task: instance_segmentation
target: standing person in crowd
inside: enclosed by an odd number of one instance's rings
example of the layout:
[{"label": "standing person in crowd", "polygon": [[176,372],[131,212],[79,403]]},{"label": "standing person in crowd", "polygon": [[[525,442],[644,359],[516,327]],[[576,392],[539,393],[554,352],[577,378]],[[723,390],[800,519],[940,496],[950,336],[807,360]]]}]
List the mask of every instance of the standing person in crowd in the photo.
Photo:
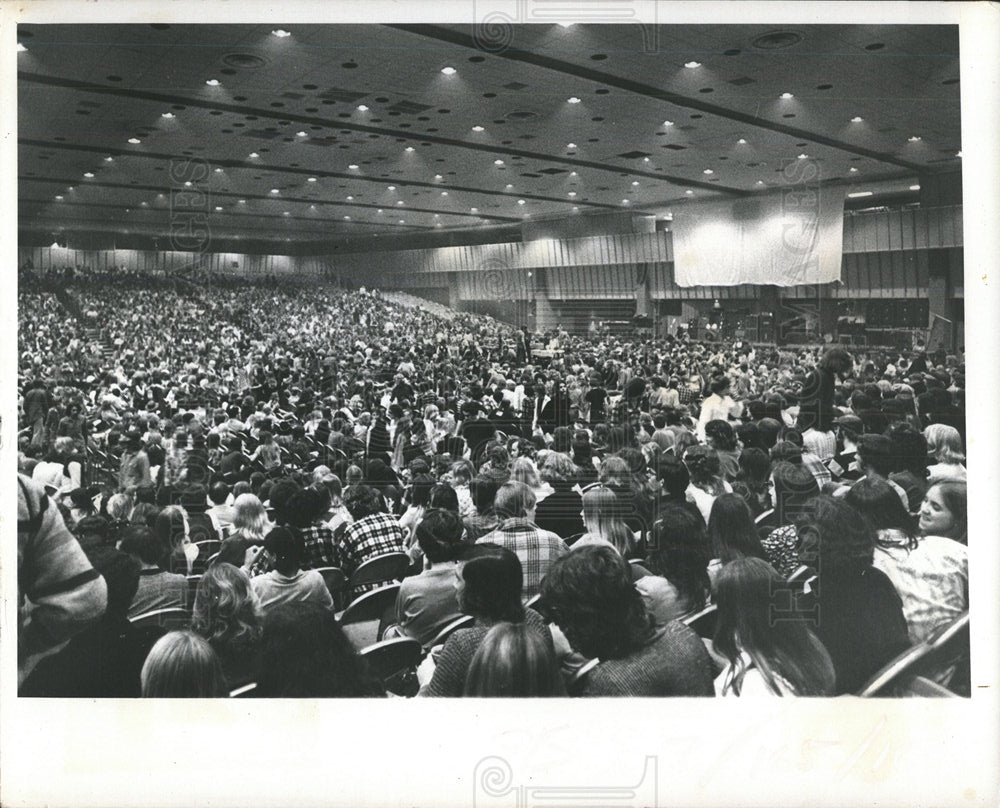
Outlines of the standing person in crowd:
[{"label": "standing person in crowd", "polygon": [[835,692],[835,670],[830,656],[812,628],[803,620],[773,620],[775,594],[783,587],[784,581],[765,560],[745,554],[722,566],[716,581],[715,591],[718,613],[713,648],[729,662],[715,682],[716,695],[745,697],[762,696],[829,696]]},{"label": "standing person in crowd", "polygon": [[726,422],[741,417],[743,405],[734,401],[730,394],[730,380],[726,377],[722,377],[713,381],[710,386],[711,394],[702,403],[696,433],[700,441],[706,441],[706,427],[710,421],[719,420]]},{"label": "standing person in crowd", "polygon": [[848,352],[841,348],[831,348],[824,353],[814,369],[810,371],[802,385],[799,395],[799,410],[797,420],[798,428],[803,431],[811,429],[821,433],[832,432],[835,415],[834,408],[834,395],[837,382],[845,379],[853,372],[854,360]]},{"label": "standing person in crowd", "polygon": [[509,482],[500,487],[495,497],[495,511],[501,522],[494,531],[483,536],[476,541],[481,544],[495,544],[514,552],[519,558],[524,573],[523,594],[526,600],[537,594],[542,580],[555,560],[568,552],[568,548],[561,538],[555,534],[541,529],[534,523],[536,503],[534,494],[529,487],[519,482]]},{"label": "standing person in crowd", "polygon": [[712,666],[704,644],[691,629],[674,620],[661,625],[655,624],[646,610],[641,596],[633,584],[628,562],[613,548],[600,546],[588,546],[572,552],[558,561],[542,584],[542,604],[573,649],[587,658],[598,658],[600,662],[587,676],[582,692],[585,696],[712,696]]}]

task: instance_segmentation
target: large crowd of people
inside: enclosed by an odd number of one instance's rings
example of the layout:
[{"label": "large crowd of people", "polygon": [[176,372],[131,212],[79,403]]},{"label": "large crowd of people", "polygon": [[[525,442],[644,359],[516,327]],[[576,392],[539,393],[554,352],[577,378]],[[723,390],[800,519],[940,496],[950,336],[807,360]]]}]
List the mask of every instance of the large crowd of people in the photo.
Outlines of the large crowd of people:
[{"label": "large crowd of people", "polygon": [[[475,313],[429,311],[369,290],[97,276],[23,283],[19,292],[19,693],[42,696],[212,697],[247,692],[266,697],[460,696],[647,696],[836,695],[857,693],[884,665],[968,612],[964,365],[959,353],[694,342],[683,336],[649,340],[552,330],[541,336]],[[376,640],[411,639],[423,650],[415,672],[383,677],[367,652]],[[370,637],[340,619],[340,612],[389,586],[399,590]],[[962,659],[950,658],[920,675],[961,694],[969,687]],[[368,561],[391,556],[402,564],[383,578],[351,579]]]}]

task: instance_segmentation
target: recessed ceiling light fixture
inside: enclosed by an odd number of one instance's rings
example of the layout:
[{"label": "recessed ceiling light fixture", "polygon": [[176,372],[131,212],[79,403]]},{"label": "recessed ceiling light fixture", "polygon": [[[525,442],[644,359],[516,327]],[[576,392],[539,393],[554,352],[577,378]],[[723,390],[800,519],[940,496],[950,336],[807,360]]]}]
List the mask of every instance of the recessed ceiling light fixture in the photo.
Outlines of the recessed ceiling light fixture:
[{"label": "recessed ceiling light fixture", "polygon": [[270,193],[273,194],[277,194],[279,193],[279,189],[271,189]]},{"label": "recessed ceiling light fixture", "polygon": [[918,142],[922,140],[923,139],[919,136],[913,135],[915,136],[910,136],[908,139],[909,142]]},{"label": "recessed ceiling light fixture", "polygon": [[447,66],[441,69],[441,73],[445,75],[453,75],[457,72],[455,68],[450,66]]},{"label": "recessed ceiling light fixture", "polygon": [[664,120],[663,125],[667,127],[674,126],[674,122],[669,120]]},{"label": "recessed ceiling light fixture", "polygon": [[365,112],[368,111],[369,107],[363,104],[356,106],[357,111]]},{"label": "recessed ceiling light fixture", "polygon": [[644,157],[643,160],[646,163],[650,162],[650,158],[648,157]]},{"label": "recessed ceiling light fixture", "polygon": [[852,166],[848,169],[850,173],[855,173],[859,172],[859,168]]},{"label": "recessed ceiling light fixture", "polygon": [[526,200],[522,199],[517,200],[517,202],[518,205],[522,205],[526,204]]},{"label": "recessed ceiling light fixture", "polygon": [[624,199],[620,201],[622,205],[627,205],[629,204],[629,200],[628,199]]},{"label": "recessed ceiling light fixture", "polygon": [[402,200],[400,200],[396,202],[397,206],[402,206],[406,203]]},{"label": "recessed ceiling light fixture", "polygon": [[134,137],[128,139],[128,143],[135,145],[137,145],[141,143],[141,139]]},{"label": "recessed ceiling light fixture", "polygon": [[850,198],[855,198],[868,197],[873,195],[873,191],[862,191],[858,192],[854,192],[846,195]]},{"label": "recessed ceiling light fixture", "polygon": [[572,143],[568,143],[566,148],[569,149],[575,149],[577,148],[577,144],[570,142]]},{"label": "recessed ceiling light fixture", "polygon": [[686,195],[693,195],[693,190],[689,189],[688,188],[685,192]]},{"label": "recessed ceiling light fixture", "polygon": [[484,131],[484,127],[480,125],[476,125],[472,127],[472,131],[476,132],[480,132]]},{"label": "recessed ceiling light fixture", "polygon": [[639,185],[639,181],[635,180],[631,182],[632,187],[633,186],[637,186]]},{"label": "recessed ceiling light fixture", "polygon": [[190,187],[193,185],[192,181],[185,181],[184,183],[185,187]]},{"label": "recessed ceiling light fixture", "polygon": [[441,194],[441,196],[448,196],[448,192],[446,191],[442,191]]},{"label": "recessed ceiling light fixture", "polygon": [[921,186],[918,183],[917,185],[913,185],[909,186],[909,190],[912,191],[919,191]]},{"label": "recessed ceiling light fixture", "polygon": [[220,212],[224,209],[220,206],[216,206],[215,209],[216,212]]},{"label": "recessed ceiling light fixture", "polygon": [[478,208],[476,207],[471,207],[470,210],[471,213],[478,213]]},{"label": "recessed ceiling light fixture", "polygon": [[508,184],[505,185],[505,189],[508,190],[512,189],[513,187],[513,185],[508,183]]},{"label": "recessed ceiling light fixture", "polygon": [[92,178],[95,176],[93,172],[87,172],[82,175],[86,178]]},{"label": "recessed ceiling light fixture", "polygon": [[414,151],[414,147],[410,146],[409,146],[405,148],[405,152],[410,153]]},{"label": "recessed ceiling light fixture", "polygon": [[574,191],[570,191],[567,195],[570,197],[575,197],[577,194],[578,193]]},{"label": "recessed ceiling light fixture", "polygon": [[702,63],[695,61],[690,61],[685,63],[685,68],[692,69],[700,67]]},{"label": "recessed ceiling light fixture", "polygon": [[763,180],[757,180],[755,184],[758,185],[763,185],[765,184]]},{"label": "recessed ceiling light fixture", "polygon": [[165,119],[171,119],[175,118],[175,115],[171,112],[168,111],[161,114],[161,117]]},{"label": "recessed ceiling light fixture", "polygon": [[352,218],[348,215],[345,215],[343,218],[346,220],[350,220]]},{"label": "recessed ceiling light fixture", "polygon": [[808,159],[808,155],[804,153],[802,153],[797,156],[797,159]]},{"label": "recessed ceiling light fixture", "polygon": [[346,197],[347,202],[348,201],[353,201],[354,199],[355,198],[351,195],[350,195]]},{"label": "recessed ceiling light fixture", "polygon": [[744,138],[741,138],[736,142],[740,145],[746,145],[748,141]]},{"label": "recessed ceiling light fixture", "polygon": [[856,116],[851,119],[852,124],[853,123],[859,123],[863,121],[863,118],[860,116]]},{"label": "recessed ceiling light fixture", "polygon": [[504,161],[502,159],[498,159],[494,161],[494,165],[499,166],[500,166],[504,165]]},{"label": "recessed ceiling light fixture", "polygon": [[703,170],[703,174],[710,175],[714,173],[714,170],[708,168]]},{"label": "recessed ceiling light fixture", "polygon": [[56,201],[62,201],[64,200],[64,196],[60,195],[56,195],[55,198]]},{"label": "recessed ceiling light fixture", "polygon": [[220,81],[216,79],[213,78],[206,81],[206,85],[211,86],[218,86],[220,85]]},{"label": "recessed ceiling light fixture", "polygon": [[567,99],[568,103],[573,104],[578,104],[582,101],[581,100],[580,98],[574,96]]},{"label": "recessed ceiling light fixture", "polygon": [[113,162],[113,158],[114,159],[112,156],[108,156],[104,158],[105,163],[106,162]]},{"label": "recessed ceiling light fixture", "polygon": [[290,32],[286,31],[282,29],[275,29],[270,33],[274,36],[278,38],[285,38],[291,36]]},{"label": "recessed ceiling light fixture", "polygon": [[786,92],[785,92],[781,94],[780,98],[786,100],[791,99],[794,97],[792,93]]},{"label": "recessed ceiling light fixture", "polygon": [[259,154],[255,152],[253,152],[249,154],[249,158],[253,159],[254,158],[258,158],[259,156]]},{"label": "recessed ceiling light fixture", "polygon": [[440,174],[435,174],[434,177],[435,180],[439,180],[443,179],[443,176]]},{"label": "recessed ceiling light fixture", "polygon": [[317,178],[315,177],[309,177],[307,181],[311,183],[317,182]]},{"label": "recessed ceiling light fixture", "polygon": [[574,177],[578,176],[578,174],[576,171],[572,171],[569,176]]},{"label": "recessed ceiling light fixture", "polygon": [[285,216],[290,216],[290,211],[284,211],[283,214]]},{"label": "recessed ceiling light fixture", "polygon": [[394,191],[396,190],[396,186],[394,185],[390,185],[386,188],[390,191]]},{"label": "recessed ceiling light fixture", "polygon": [[218,167],[214,169],[214,173],[223,173],[223,169],[220,167]]},{"label": "recessed ceiling light fixture", "polygon": [[356,170],[360,167],[356,164],[349,164],[348,166],[349,170]]},{"label": "recessed ceiling light fixture", "polygon": [[307,136],[307,132],[303,130],[302,131],[298,131],[295,136],[301,137],[305,137]]}]

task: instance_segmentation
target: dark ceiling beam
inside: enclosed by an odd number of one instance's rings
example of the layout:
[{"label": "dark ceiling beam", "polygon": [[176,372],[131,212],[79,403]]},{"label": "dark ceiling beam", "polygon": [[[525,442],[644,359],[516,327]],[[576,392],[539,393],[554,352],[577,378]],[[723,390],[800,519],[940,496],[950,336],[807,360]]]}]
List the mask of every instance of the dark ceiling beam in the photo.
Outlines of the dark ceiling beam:
[{"label": "dark ceiling beam", "polygon": [[[803,129],[771,121],[687,96],[538,53],[522,50],[512,46],[496,52],[489,51],[488,55],[547,69],[623,90],[637,95],[729,119],[746,126],[752,126],[816,143],[914,171],[925,171],[925,167],[888,154],[848,143]],[[440,26],[421,24],[392,24],[387,27],[443,42],[483,52],[472,35]]]},{"label": "dark ceiling beam", "polygon": [[[610,164],[499,146],[475,143],[423,133],[378,127],[290,112],[253,107],[242,104],[230,104],[193,97],[102,85],[18,70],[18,81],[116,97],[170,104],[181,104],[206,109],[224,111],[242,115],[253,114],[261,118],[292,121],[334,129],[343,129],[405,140],[420,141],[492,154],[514,156],[553,163],[654,179],[688,187],[741,196],[751,192],[727,186],[660,173],[616,166]],[[273,170],[288,171],[284,167]]]},{"label": "dark ceiling beam", "polygon": [[[213,166],[309,176],[337,179],[360,180],[381,185],[388,183],[403,187],[414,187],[495,196],[508,199],[518,198],[612,210],[621,210],[618,206],[603,203],[569,200],[537,194],[520,193],[516,194],[507,191],[487,190],[466,186],[447,185],[442,183],[390,179],[361,174],[353,174],[315,169],[276,166],[255,161],[251,162],[220,158],[184,157],[193,162],[203,160]],[[176,155],[145,151],[110,148],[24,138],[18,138],[19,145],[48,149],[60,149],[66,151],[76,151],[121,157],[126,156],[152,159],[161,161],[178,159]],[[448,211],[434,209],[431,213],[447,213]],[[69,184],[80,184],[80,180],[70,180]],[[466,214],[477,218],[480,214]],[[160,192],[168,189],[156,188]],[[318,200],[306,200],[313,203]]]}]

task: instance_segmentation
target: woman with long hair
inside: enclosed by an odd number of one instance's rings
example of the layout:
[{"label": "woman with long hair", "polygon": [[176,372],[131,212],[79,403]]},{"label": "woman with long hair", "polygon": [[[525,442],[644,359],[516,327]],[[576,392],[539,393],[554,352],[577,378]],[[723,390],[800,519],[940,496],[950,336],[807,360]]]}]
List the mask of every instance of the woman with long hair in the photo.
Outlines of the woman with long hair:
[{"label": "woman with long hair", "polygon": [[169,505],[161,510],[156,516],[153,525],[154,535],[169,548],[167,555],[160,565],[169,572],[187,575],[192,573],[193,565],[199,554],[199,547],[191,542],[189,522],[184,508],[177,505]]},{"label": "woman with long hair", "polygon": [[732,487],[728,482],[722,479],[719,459],[715,450],[707,446],[695,445],[686,450],[683,456],[683,460],[690,474],[691,482],[686,492],[687,498],[695,504],[701,513],[706,526],[710,516],[712,505],[717,497],[724,493],[732,493]]},{"label": "woman with long hair", "polygon": [[654,526],[646,565],[654,575],[640,578],[635,585],[644,598],[648,610],[659,626],[700,610],[705,606],[712,588],[708,570],[710,554],[704,526],[689,510],[672,504],[664,510]]},{"label": "woman with long hair", "polygon": [[458,554],[455,575],[456,598],[461,611],[474,617],[474,626],[454,632],[447,640],[437,656],[432,652],[417,671],[422,685],[420,696],[459,696],[463,693],[469,668],[477,650],[491,628],[501,622],[524,623],[552,648],[552,638],[547,626],[538,614],[522,605],[523,576],[521,563],[516,554],[504,548],[486,543],[466,547]]},{"label": "woman with long hair", "polygon": [[727,563],[719,572],[715,587],[715,596],[718,612],[713,648],[729,662],[716,681],[716,696],[778,695],[827,696],[834,692],[835,678],[833,664],[826,649],[805,620],[773,620],[774,594],[785,582],[764,559],[743,555]]},{"label": "woman with long hair", "polygon": [[465,682],[464,695],[476,697],[546,697],[565,696],[565,690],[554,652],[550,644],[523,623],[500,623],[490,629],[472,660]]},{"label": "woman with long hair", "polygon": [[240,494],[234,501],[233,508],[232,533],[222,542],[216,563],[229,563],[239,567],[248,567],[263,546],[265,537],[271,526],[262,503],[253,493]]},{"label": "woman with long hair", "polygon": [[297,602],[278,606],[268,613],[264,621],[261,643],[261,665],[257,691],[259,696],[272,698],[351,698],[384,696],[384,689],[370,674],[365,663],[342,630],[333,611],[315,603]]},{"label": "woman with long hair", "polygon": [[259,669],[261,628],[258,605],[247,574],[233,565],[226,563],[212,564],[201,577],[196,593],[191,628],[207,640],[219,656],[230,689],[255,681]]},{"label": "woman with long hair", "polygon": [[583,516],[586,533],[573,544],[574,549],[591,544],[603,544],[613,547],[626,558],[637,557],[638,548],[635,536],[623,520],[619,500],[614,491],[604,486],[599,486],[587,490],[582,496]]},{"label": "woman with long hair", "polygon": [[708,570],[710,577],[714,581],[720,567],[734,560],[747,557],[753,557],[766,560],[767,556],[759,540],[750,509],[741,497],[734,493],[721,495],[713,505],[708,524],[708,534],[711,545],[713,559]]},{"label": "woman with long hair", "polygon": [[510,479],[524,483],[535,493],[536,501],[539,503],[554,492],[552,488],[548,483],[543,483],[539,476],[537,468],[533,460],[529,457],[519,457],[512,463]]},{"label": "woman with long hair", "polygon": [[921,536],[917,534],[912,517],[907,513],[895,491],[882,479],[872,476],[854,484],[844,499],[870,522],[877,532],[873,565],[888,576],[901,597],[911,643],[922,642],[939,626],[953,620],[968,609],[968,563],[967,548],[955,540],[935,535]]},{"label": "woman with long hair", "polygon": [[805,467],[782,460],[774,466],[771,477],[773,486],[774,520],[779,526],[760,539],[768,560],[778,573],[787,578],[799,567],[799,538],[795,524],[796,518],[820,492],[816,479]]},{"label": "woman with long hair", "polygon": [[873,565],[875,538],[874,527],[847,502],[822,494],[808,504],[795,524],[801,540],[800,559],[818,572],[819,588],[814,590],[817,619],[814,629],[831,656],[836,674],[836,695],[857,692],[876,672],[911,645],[900,597],[887,576]]},{"label": "woman with long hair", "polygon": [[475,475],[475,468],[469,460],[463,458],[455,462],[451,466],[449,474],[452,487],[454,488],[458,498],[460,516],[464,519],[472,517],[476,514],[476,508],[471,496],[470,484]]},{"label": "woman with long hair", "polygon": [[927,442],[929,460],[933,462],[927,469],[929,482],[933,483],[948,480],[967,481],[967,470],[964,464],[965,456],[961,434],[955,427],[939,423],[935,423],[925,427],[923,434]]},{"label": "woman with long hair", "polygon": [[184,630],[171,632],[163,636],[153,645],[142,667],[140,677],[142,698],[211,698],[225,696],[228,692],[220,661],[210,644],[196,633]]},{"label": "woman with long hair", "polygon": [[739,470],[733,485],[733,491],[743,497],[749,507],[754,518],[774,506],[770,494],[769,478],[771,471],[771,463],[767,453],[759,448],[745,448],[740,452],[738,464]]},{"label": "woman with long hair", "polygon": [[948,480],[933,484],[928,490],[920,509],[918,525],[919,532],[924,536],[940,536],[954,540],[963,544],[967,543],[968,522],[967,507],[967,485],[964,481]]}]

